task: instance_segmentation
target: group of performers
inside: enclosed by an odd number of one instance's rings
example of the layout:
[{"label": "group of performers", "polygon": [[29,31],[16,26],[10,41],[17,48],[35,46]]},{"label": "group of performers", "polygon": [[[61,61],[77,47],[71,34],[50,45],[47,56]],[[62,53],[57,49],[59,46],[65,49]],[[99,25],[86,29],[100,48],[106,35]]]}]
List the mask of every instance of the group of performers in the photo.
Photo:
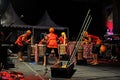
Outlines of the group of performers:
[{"label": "group of performers", "polygon": [[[46,46],[46,51],[45,55],[48,56],[51,52],[53,49],[56,56],[57,60],[58,63],[60,61],[60,57],[58,51],[58,44],[63,44],[67,45],[67,40],[65,32],[62,32],[60,37],[59,38],[57,34],[55,34],[55,30],[54,27],[50,27],[49,29],[49,33],[46,35],[45,35],[43,39],[42,38],[38,44],[45,44]],[[26,33],[19,36],[16,41],[15,44],[18,45],[18,49],[19,47],[18,52],[18,57],[19,61],[23,61],[23,53],[24,47],[25,47],[30,44],[31,44],[31,39],[28,39],[28,38],[31,34],[32,32],[29,30],[27,30]],[[46,63],[46,57],[44,57],[44,66]]]},{"label": "group of performers", "polygon": [[[54,27],[50,27],[49,29],[49,33],[45,35],[43,39],[42,38],[38,44],[42,44],[40,45],[45,44],[46,46],[46,50],[44,60],[44,64],[42,65],[46,65],[47,60],[46,57],[47,59],[46,55],[47,56],[49,56],[49,54],[50,54],[53,49],[55,54],[56,55],[57,61],[58,64],[60,61],[60,56],[58,52],[58,45],[61,44],[65,44],[67,47],[68,43],[68,42],[65,32],[62,32],[60,37],[59,38],[57,34],[55,34],[55,30]],[[97,65],[98,63],[98,54],[99,54],[101,50],[100,51],[102,43],[102,42],[98,36],[96,36],[88,34],[88,32],[86,31],[84,31],[83,40],[81,42],[82,45],[88,44],[92,44],[92,55],[93,61],[90,63],[93,65]],[[29,30],[27,30],[25,34],[20,35],[15,42],[16,45],[18,45],[18,57],[19,61],[23,61],[23,55],[24,47],[25,47],[30,44],[31,44],[31,39],[28,39],[28,37],[33,33]]]}]

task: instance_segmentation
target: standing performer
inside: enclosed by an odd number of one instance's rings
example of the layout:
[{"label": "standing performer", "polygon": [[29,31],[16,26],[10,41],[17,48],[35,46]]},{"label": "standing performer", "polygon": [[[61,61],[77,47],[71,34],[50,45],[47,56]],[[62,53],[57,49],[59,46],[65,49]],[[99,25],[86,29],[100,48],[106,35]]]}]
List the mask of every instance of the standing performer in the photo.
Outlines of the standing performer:
[{"label": "standing performer", "polygon": [[59,38],[60,45],[61,44],[67,45],[67,40],[66,33],[64,32],[62,32],[60,37]]},{"label": "standing performer", "polygon": [[90,63],[93,65],[97,65],[98,63],[98,55],[100,52],[101,41],[99,37],[97,36],[91,35],[87,33],[89,32],[85,32],[84,34],[85,42],[88,43],[92,43],[93,45],[92,49],[93,57],[93,61]]},{"label": "standing performer", "polygon": [[91,53],[92,49],[92,45],[91,38],[88,36],[90,36],[87,31],[84,31],[83,34],[83,41],[81,43],[81,48],[83,45],[83,58],[87,59],[92,57],[91,56],[92,51]]},{"label": "standing performer", "polygon": [[[57,58],[57,62],[61,61],[60,60],[60,58],[58,52],[58,40],[59,42],[57,34],[54,33],[54,31],[55,31],[53,27],[50,27],[49,30],[49,34],[46,35],[44,40],[43,38],[39,43],[42,43],[45,39],[46,41],[46,46],[47,44],[46,52],[46,56],[50,56],[49,55],[53,49],[55,53]],[[46,61],[47,57],[44,57],[44,64],[42,65],[46,66]]]},{"label": "standing performer", "polygon": [[67,47],[68,43],[67,39],[66,34],[65,32],[62,32],[60,37],[59,38],[59,48],[58,48],[59,50],[59,54],[62,55],[66,55],[67,53],[67,49],[68,45]]},{"label": "standing performer", "polygon": [[29,31],[28,29],[25,34],[20,35],[15,42],[15,43],[18,47],[18,57],[19,61],[23,61],[23,53],[24,49],[28,46],[27,45],[31,43],[31,39],[27,39],[30,37],[31,33],[30,29]]}]

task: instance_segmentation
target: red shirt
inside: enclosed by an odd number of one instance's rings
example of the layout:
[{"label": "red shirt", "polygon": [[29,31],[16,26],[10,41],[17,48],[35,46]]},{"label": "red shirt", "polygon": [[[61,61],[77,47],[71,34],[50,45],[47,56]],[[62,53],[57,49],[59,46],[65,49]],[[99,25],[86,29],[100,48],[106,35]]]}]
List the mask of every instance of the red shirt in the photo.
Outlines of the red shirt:
[{"label": "red shirt", "polygon": [[64,44],[64,39],[62,36],[60,38],[59,36],[60,44]]},{"label": "red shirt", "polygon": [[[23,42],[29,43],[27,41],[27,37],[29,37],[25,34],[22,34],[22,35],[18,37],[15,43],[16,44],[20,45],[18,46],[23,46]],[[23,40],[23,38],[24,38],[24,39]]]},{"label": "red shirt", "polygon": [[91,40],[91,42],[95,44],[99,41],[100,41],[99,37],[94,35],[90,35],[88,36]]},{"label": "red shirt", "polygon": [[58,48],[58,42],[57,44],[58,36],[57,35],[53,33],[49,33],[46,37],[47,43],[47,47],[50,48]]}]

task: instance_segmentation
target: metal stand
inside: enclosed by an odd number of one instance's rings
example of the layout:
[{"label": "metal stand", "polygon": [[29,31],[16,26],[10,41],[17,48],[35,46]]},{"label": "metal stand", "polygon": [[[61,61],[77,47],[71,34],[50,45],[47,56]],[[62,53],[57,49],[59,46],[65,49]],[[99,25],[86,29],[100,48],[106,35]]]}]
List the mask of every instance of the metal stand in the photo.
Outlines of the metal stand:
[{"label": "metal stand", "polygon": [[46,62],[44,72],[45,70],[44,76],[47,76],[45,75],[49,72],[48,71],[47,63],[48,61],[46,54],[44,57],[46,57]]}]

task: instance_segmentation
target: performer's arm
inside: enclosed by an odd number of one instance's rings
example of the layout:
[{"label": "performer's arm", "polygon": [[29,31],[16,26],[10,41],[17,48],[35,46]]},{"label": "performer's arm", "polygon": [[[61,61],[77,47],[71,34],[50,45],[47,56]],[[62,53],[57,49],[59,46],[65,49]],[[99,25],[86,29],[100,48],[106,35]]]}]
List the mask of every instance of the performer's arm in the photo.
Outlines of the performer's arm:
[{"label": "performer's arm", "polygon": [[39,43],[40,44],[42,44],[44,41],[44,39],[41,39]]},{"label": "performer's arm", "polygon": [[28,39],[27,41],[26,37],[22,37],[23,44],[24,43],[30,44],[31,39]]}]

